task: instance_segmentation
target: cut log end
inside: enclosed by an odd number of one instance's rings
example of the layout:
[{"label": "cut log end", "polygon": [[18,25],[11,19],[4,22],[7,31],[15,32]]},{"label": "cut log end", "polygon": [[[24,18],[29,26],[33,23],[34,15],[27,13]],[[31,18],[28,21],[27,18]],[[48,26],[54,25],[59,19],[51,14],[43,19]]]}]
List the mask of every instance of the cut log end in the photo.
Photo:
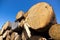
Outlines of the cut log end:
[{"label": "cut log end", "polygon": [[55,39],[59,39],[60,40],[60,24],[56,24],[52,25],[52,26],[49,30],[49,34],[51,37],[51,38]]},{"label": "cut log end", "polygon": [[48,25],[51,21],[54,15],[54,13],[52,7],[48,4],[44,2],[40,2],[42,3],[39,3],[31,7],[27,13],[28,13],[28,14],[25,21],[30,25],[32,29],[37,29],[46,27],[46,25]]},{"label": "cut log end", "polygon": [[16,15],[16,19],[18,19],[22,17],[24,13],[25,12],[21,11],[17,13],[19,14]]},{"label": "cut log end", "polygon": [[10,22],[8,20],[3,26],[1,31],[0,32],[0,36],[2,34],[4,30],[5,30],[10,26]]}]

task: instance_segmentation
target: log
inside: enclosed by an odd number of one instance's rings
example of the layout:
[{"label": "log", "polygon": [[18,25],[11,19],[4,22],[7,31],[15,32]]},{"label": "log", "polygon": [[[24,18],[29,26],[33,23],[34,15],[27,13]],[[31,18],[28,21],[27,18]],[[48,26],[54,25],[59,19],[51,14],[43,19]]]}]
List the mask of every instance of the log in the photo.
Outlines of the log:
[{"label": "log", "polygon": [[0,30],[0,35],[10,26],[10,22],[8,20],[3,26],[1,32]]},{"label": "log", "polygon": [[6,40],[11,40],[11,39],[10,35],[7,35],[6,38]]},{"label": "log", "polygon": [[2,29],[6,30],[8,27],[9,25],[10,27],[10,21],[8,21],[3,25]]},{"label": "log", "polygon": [[52,25],[53,26],[49,29],[49,33],[50,37],[56,40],[60,40],[60,24],[56,24]]},{"label": "log", "polygon": [[21,39],[20,35],[17,34],[15,38],[15,40],[21,40]]},{"label": "log", "polygon": [[13,32],[11,35],[11,40],[21,40],[20,34],[19,36],[17,32]]},{"label": "log", "polygon": [[25,29],[29,38],[31,37],[31,32],[26,22],[24,25],[24,29]]},{"label": "log", "polygon": [[16,14],[16,19],[18,19],[22,17],[24,13],[23,11],[19,11],[17,15]]},{"label": "log", "polygon": [[45,26],[52,22],[53,23],[55,24],[56,23],[55,16],[55,15],[52,8],[48,3],[42,2],[40,3],[38,3],[34,5],[29,9],[27,13],[28,13],[28,14],[25,20],[30,26],[30,28],[35,29],[36,29],[47,27]]},{"label": "log", "polygon": [[12,32],[10,30],[6,30],[4,34],[2,36],[4,39],[8,34],[9,36],[9,32],[10,33]]},{"label": "log", "polygon": [[22,33],[22,40],[27,40],[28,37],[26,32],[25,29]]},{"label": "log", "polygon": [[3,38],[4,37],[0,36],[0,40],[3,40]]},{"label": "log", "polygon": [[11,35],[11,40],[14,40],[16,36],[16,32],[13,32]]}]

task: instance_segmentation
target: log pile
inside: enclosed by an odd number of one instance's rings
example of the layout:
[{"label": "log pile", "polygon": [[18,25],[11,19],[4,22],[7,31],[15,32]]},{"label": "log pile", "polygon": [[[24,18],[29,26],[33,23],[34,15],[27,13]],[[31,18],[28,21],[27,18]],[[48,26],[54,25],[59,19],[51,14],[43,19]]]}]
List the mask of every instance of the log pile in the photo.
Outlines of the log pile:
[{"label": "log pile", "polygon": [[[60,29],[59,25],[60,27],[59,23],[58,25],[56,19],[54,12],[52,8],[48,3],[42,2],[40,3],[38,3],[34,5],[25,13],[22,11],[20,11],[17,13],[15,22],[13,22],[7,21],[3,26],[0,32],[0,40],[51,40],[55,39],[56,40],[60,38],[60,36],[59,27]],[[59,35],[59,36],[58,37],[58,35]]]}]

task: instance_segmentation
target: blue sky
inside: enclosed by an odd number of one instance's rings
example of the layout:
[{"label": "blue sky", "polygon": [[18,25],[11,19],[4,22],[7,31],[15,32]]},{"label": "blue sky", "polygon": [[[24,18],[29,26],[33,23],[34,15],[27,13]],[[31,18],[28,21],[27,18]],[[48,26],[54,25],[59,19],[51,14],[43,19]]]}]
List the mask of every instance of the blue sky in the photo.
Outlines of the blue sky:
[{"label": "blue sky", "polygon": [[21,11],[27,12],[31,6],[32,6],[37,3],[42,2],[46,2],[50,4],[53,8],[55,13],[58,24],[60,24],[60,0],[0,0],[0,29],[1,29],[3,24],[7,21],[9,21],[14,22],[16,18],[15,18],[18,11],[23,10]]}]

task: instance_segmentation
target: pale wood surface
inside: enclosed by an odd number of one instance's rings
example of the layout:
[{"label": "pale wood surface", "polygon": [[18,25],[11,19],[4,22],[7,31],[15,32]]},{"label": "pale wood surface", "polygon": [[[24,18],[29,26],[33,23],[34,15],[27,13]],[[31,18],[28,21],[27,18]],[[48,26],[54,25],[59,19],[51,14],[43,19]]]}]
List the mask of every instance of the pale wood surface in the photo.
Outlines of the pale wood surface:
[{"label": "pale wood surface", "polygon": [[27,16],[25,21],[32,27],[30,28],[36,29],[45,27],[46,25],[50,23],[53,16],[54,15],[52,7],[48,4],[44,2],[43,2],[36,4],[31,7],[28,11],[27,14],[28,12],[28,16]]},{"label": "pale wood surface", "polygon": [[60,40],[60,24],[56,24],[52,25],[52,26],[49,30],[49,34],[51,37],[51,38]]},{"label": "pale wood surface", "polygon": [[19,11],[16,16],[16,19],[18,19],[22,17],[24,13],[23,11]]}]

